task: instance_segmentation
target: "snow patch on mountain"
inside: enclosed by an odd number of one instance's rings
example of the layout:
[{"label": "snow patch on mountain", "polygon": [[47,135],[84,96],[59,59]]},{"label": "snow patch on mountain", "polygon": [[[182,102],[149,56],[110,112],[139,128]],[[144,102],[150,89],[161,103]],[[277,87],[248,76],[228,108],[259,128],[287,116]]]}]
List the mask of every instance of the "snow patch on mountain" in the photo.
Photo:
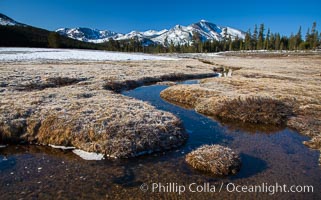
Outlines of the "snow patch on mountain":
[{"label": "snow patch on mountain", "polygon": [[75,39],[88,42],[100,43],[108,41],[111,39],[116,40],[125,40],[136,39],[140,41],[145,45],[156,44],[161,44],[167,46],[171,44],[178,45],[192,44],[192,43],[197,36],[201,41],[216,40],[221,40],[225,37],[229,37],[233,40],[238,37],[240,39],[245,39],[245,32],[240,30],[229,27],[219,26],[213,23],[209,22],[205,20],[201,20],[200,22],[194,23],[188,26],[177,25],[172,28],[168,30],[166,29],[159,31],[153,30],[149,30],[142,32],[136,31],[132,31],[126,34],[123,34],[110,31],[104,31],[95,29],[81,28],[76,28],[70,29],[66,28],[58,29],[57,32],[62,35]]},{"label": "snow patch on mountain", "polygon": [[121,36],[123,35],[112,31],[104,30],[93,29],[87,28],[59,28],[61,29],[57,29],[56,32],[64,36],[71,37],[69,38],[75,39],[86,42],[101,43],[108,41],[111,38],[115,39],[116,38]]}]

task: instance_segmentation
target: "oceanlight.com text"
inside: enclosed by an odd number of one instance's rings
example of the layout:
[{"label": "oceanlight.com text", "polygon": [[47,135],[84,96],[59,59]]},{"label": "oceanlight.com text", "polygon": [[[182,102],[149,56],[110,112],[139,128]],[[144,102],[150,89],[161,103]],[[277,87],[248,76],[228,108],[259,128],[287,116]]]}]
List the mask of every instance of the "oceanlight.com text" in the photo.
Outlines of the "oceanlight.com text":
[{"label": "oceanlight.com text", "polygon": [[222,182],[214,184],[210,183],[192,183],[188,184],[170,183],[155,183],[147,184],[145,183],[140,186],[140,188],[143,192],[162,193],[177,193],[180,195],[185,192],[200,193],[217,193],[225,191],[231,193],[268,193],[269,195],[273,195],[277,193],[313,193],[315,188],[311,185],[293,185],[281,184],[277,183],[271,184],[265,183],[253,185],[240,185],[233,183],[226,183]]}]

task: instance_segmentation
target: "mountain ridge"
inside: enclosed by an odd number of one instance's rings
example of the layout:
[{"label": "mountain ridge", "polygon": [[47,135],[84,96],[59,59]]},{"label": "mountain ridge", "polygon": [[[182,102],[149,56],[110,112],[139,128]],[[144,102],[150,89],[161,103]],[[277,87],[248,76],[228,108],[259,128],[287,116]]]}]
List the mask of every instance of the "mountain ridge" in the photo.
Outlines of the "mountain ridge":
[{"label": "mountain ridge", "polygon": [[[205,20],[200,21],[187,26],[177,25],[169,29],[170,30],[164,29],[159,31],[155,30],[139,31],[131,31],[125,34],[121,33],[117,33],[109,30],[104,30],[85,28],[61,28],[56,30],[56,32],[62,35],[75,39],[86,42],[101,43],[109,41],[110,39],[117,40],[124,40],[137,39],[140,41],[146,40],[155,44],[160,44],[166,46],[170,45],[172,43],[175,45],[180,45],[191,44],[195,39],[195,35],[197,35],[198,39],[202,41],[202,42],[210,40],[223,40],[225,32],[228,39],[229,35],[233,41],[237,37],[240,39],[244,39],[246,34],[244,31],[226,26],[219,26],[213,23],[209,22]],[[97,38],[92,38],[89,32],[95,32]],[[102,33],[101,35],[97,34],[98,33]]]},{"label": "mountain ridge", "polygon": [[[100,30],[98,29],[81,27],[77,28],[60,28],[54,31],[62,36],[84,42],[94,43],[98,44],[107,42],[111,40],[119,40],[117,41],[135,39],[142,43],[143,46],[156,45],[170,46],[171,45],[192,45],[194,41],[199,41],[203,42],[208,41],[220,41],[225,39],[229,39],[229,36],[233,40],[237,38],[241,39],[245,39],[245,32],[237,29],[226,26],[219,26],[215,24],[205,20],[200,20],[199,22],[193,23],[187,26],[179,25],[179,24],[169,29],[164,29],[159,31],[155,30],[137,31],[132,31],[128,33],[118,33],[113,31],[107,30]],[[30,27],[29,25],[23,24],[16,21],[5,15],[0,13],[0,25],[5,26],[15,26]]]}]

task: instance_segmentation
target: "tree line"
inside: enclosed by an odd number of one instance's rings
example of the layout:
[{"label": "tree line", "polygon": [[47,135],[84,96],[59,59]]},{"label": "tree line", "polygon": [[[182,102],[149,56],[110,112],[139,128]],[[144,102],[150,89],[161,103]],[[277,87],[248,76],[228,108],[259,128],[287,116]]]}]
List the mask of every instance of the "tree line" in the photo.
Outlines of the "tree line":
[{"label": "tree line", "polygon": [[228,51],[251,50],[315,50],[321,47],[321,33],[318,32],[316,22],[314,22],[303,38],[301,26],[298,30],[296,34],[292,34],[289,36],[281,36],[280,33],[272,33],[268,27],[267,32],[263,23],[259,27],[256,24],[252,33],[250,29],[246,32],[244,40],[237,36],[233,39],[227,32],[227,28],[223,29],[223,39],[219,41],[215,40],[211,40],[203,41],[201,37],[197,32],[193,33],[192,42],[181,45],[175,45],[172,40],[170,42],[165,39],[165,45],[155,44],[144,46],[145,41],[141,41],[137,38],[133,38],[125,41],[117,41],[111,40],[105,43],[108,50],[117,51],[121,51],[153,53],[192,53],[213,52]]},{"label": "tree line", "polygon": [[51,32],[46,30],[33,27],[13,26],[0,26],[0,46],[40,47],[59,48],[71,48],[90,49],[114,51],[129,52],[160,53],[193,53],[249,50],[313,50],[321,48],[321,33],[318,32],[316,22],[314,22],[303,38],[301,27],[298,30],[296,34],[292,34],[289,36],[282,36],[278,33],[272,33],[269,28],[266,31],[264,24],[260,24],[258,28],[256,24],[252,33],[250,29],[246,32],[244,40],[237,36],[234,38],[228,34],[227,29],[223,29],[223,40],[203,40],[201,36],[197,32],[193,33],[192,41],[183,45],[177,45],[165,38],[165,44],[156,44],[147,39],[133,38],[126,40],[115,40],[111,39],[105,43],[97,44],[79,41],[63,36],[62,36],[55,32]]},{"label": "tree line", "polygon": [[249,29],[247,32],[244,40],[239,40],[237,37],[233,42],[229,41],[229,50],[314,50],[320,48],[321,42],[321,32],[320,36],[316,28],[316,22],[314,22],[311,29],[309,28],[303,39],[302,34],[302,30],[300,26],[296,34],[292,33],[289,37],[285,36],[282,36],[278,33],[272,33],[268,28],[266,32],[264,24],[260,24],[259,30],[255,24],[253,34]]}]

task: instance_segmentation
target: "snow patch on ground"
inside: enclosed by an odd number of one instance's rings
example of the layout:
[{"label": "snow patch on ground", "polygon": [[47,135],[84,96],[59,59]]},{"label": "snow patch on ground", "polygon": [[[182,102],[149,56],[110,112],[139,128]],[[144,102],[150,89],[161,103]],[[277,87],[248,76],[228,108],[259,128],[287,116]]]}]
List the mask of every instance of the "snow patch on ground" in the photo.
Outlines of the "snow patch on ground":
[{"label": "snow patch on ground", "polygon": [[111,52],[105,51],[87,50],[65,49],[56,49],[34,48],[0,48],[0,61],[23,61],[46,60],[78,60],[101,61],[109,61],[107,60],[116,61],[131,60],[135,61],[146,60],[176,60],[178,59],[161,56],[157,56],[139,53],[133,53]]},{"label": "snow patch on ground", "polygon": [[100,160],[104,159],[104,155],[102,154],[92,152],[88,152],[81,150],[77,149],[73,149],[75,150],[71,151],[80,157],[85,160]]},{"label": "snow patch on ground", "polygon": [[71,150],[75,149],[75,147],[69,146],[61,146],[53,145],[49,144],[50,147],[58,149],[67,150]]}]

